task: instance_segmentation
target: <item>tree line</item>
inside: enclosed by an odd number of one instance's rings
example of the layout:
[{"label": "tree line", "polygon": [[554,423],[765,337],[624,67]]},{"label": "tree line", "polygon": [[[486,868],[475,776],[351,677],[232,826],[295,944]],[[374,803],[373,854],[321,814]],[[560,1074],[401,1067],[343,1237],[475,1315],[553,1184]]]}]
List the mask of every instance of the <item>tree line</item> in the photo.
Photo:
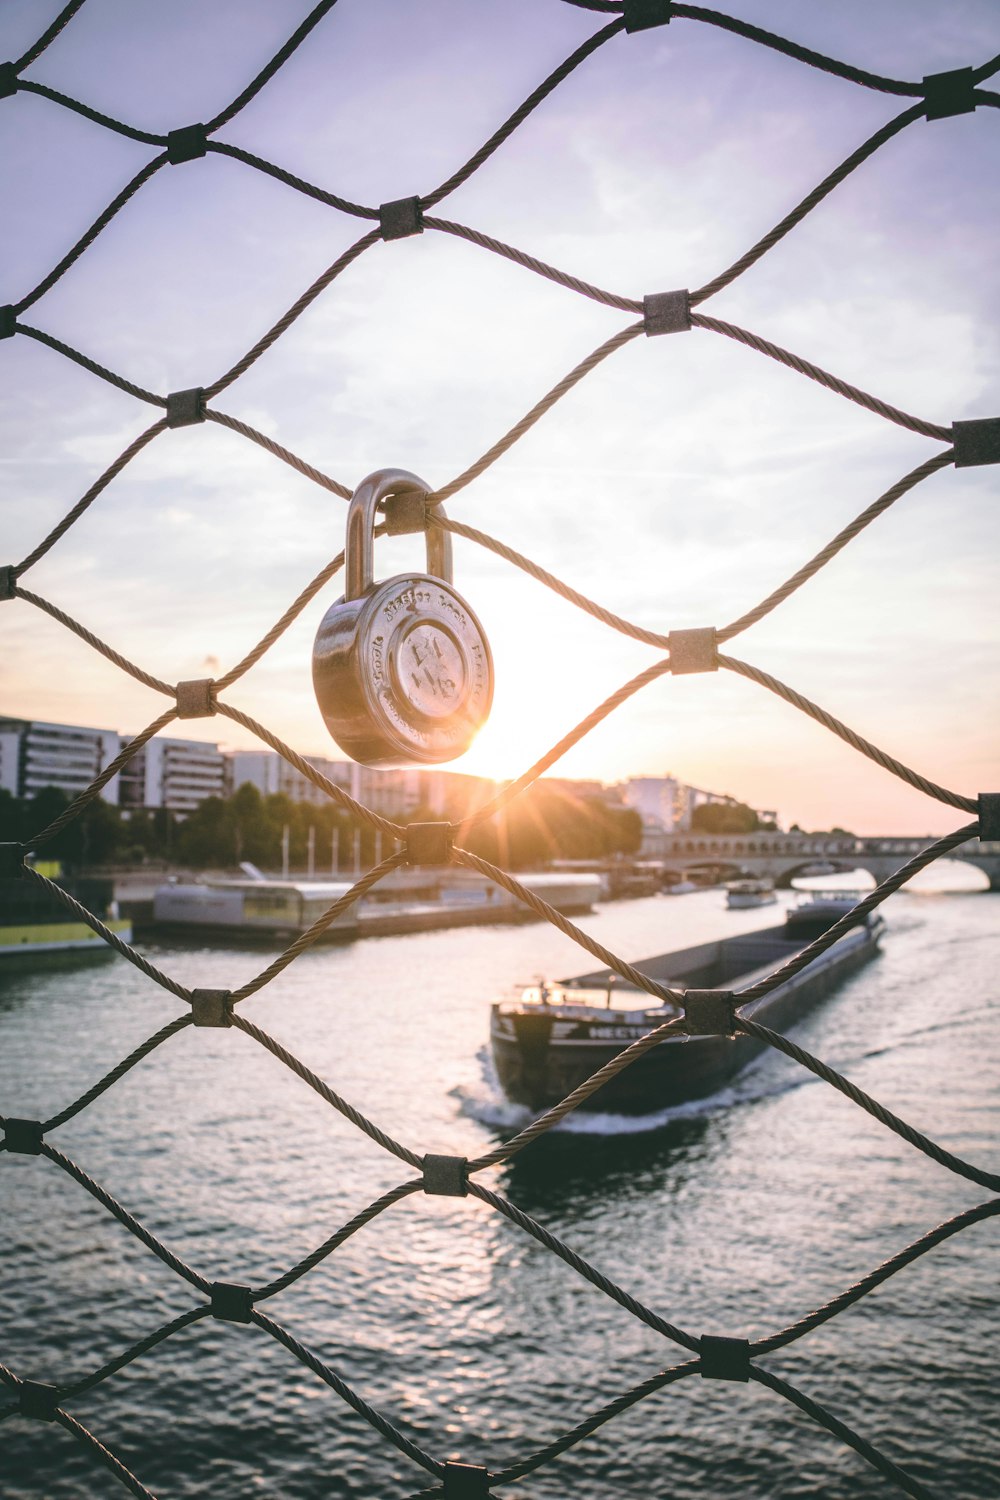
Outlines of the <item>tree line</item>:
[{"label": "tree line", "polygon": [[690,827],[692,832],[711,834],[744,834],[756,832],[776,832],[775,822],[762,820],[752,807],[732,799],[701,803],[692,810]]},{"label": "tree line", "polygon": [[[39,859],[59,859],[67,871],[122,864],[139,865],[150,861],[194,869],[236,869],[244,860],[272,872],[282,868],[286,840],[290,870],[305,871],[311,856],[316,875],[368,867],[396,847],[390,839],[333,802],[318,804],[295,802],[283,794],[264,795],[247,782],[228,797],[208,797],[186,816],[164,809],[123,809],[96,798],[53,837],[36,845]],[[641,820],[634,810],[610,805],[597,796],[580,796],[542,780],[519,795],[510,806],[481,823],[464,825],[457,841],[472,852],[509,869],[533,868],[557,859],[593,860],[638,852],[641,842]],[[47,787],[25,800],[0,789],[0,840],[28,844],[66,810],[72,799],[57,787]],[[469,802],[459,798],[443,815],[458,824],[470,816]],[[441,812],[418,807],[397,822],[440,821]]]}]

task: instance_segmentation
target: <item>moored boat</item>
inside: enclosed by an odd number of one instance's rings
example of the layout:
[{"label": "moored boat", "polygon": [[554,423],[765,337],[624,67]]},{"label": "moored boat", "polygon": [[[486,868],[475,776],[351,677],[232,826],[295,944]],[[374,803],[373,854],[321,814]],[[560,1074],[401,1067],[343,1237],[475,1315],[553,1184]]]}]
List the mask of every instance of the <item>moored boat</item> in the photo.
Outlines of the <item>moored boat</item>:
[{"label": "moored boat", "polygon": [[[516,999],[493,1002],[491,1020],[492,1053],[499,1082],[510,1099],[538,1111],[552,1107],[622,1051],[680,1012],[604,970],[565,980],[528,986]],[[691,1036],[679,1032],[658,1043],[594,1093],[580,1108],[609,1113],[647,1114],[718,1092],[763,1046],[753,1037]],[[852,899],[839,899],[812,913],[812,926],[792,922],[637,961],[633,966],[652,980],[675,989],[745,989],[798,954],[817,933],[826,929],[852,908]],[[879,914],[862,916],[821,955],[771,992],[741,1008],[743,1015],[779,1031],[793,1024],[842,979],[876,954],[884,924]]]},{"label": "moored boat", "polygon": [[[42,886],[26,877],[0,880],[0,968],[6,969],[52,957],[109,956],[115,951],[99,933]],[[40,862],[35,865],[36,870],[71,895],[110,930],[126,942],[132,941],[132,923],[118,914],[111,878],[63,876],[57,864]]]},{"label": "moored boat", "polygon": [[[210,878],[183,881],[171,880],[155,889],[152,922],[157,932],[206,939],[286,941],[306,931],[351,889],[351,881],[272,879],[255,872],[240,878]],[[366,936],[383,936],[469,925],[538,920],[537,915],[517,897],[477,873],[450,870],[403,873],[416,879],[394,880],[390,875],[372,893],[342,910],[321,935],[324,941],[344,941]],[[598,875],[545,873],[522,874],[518,879],[525,889],[566,915],[590,911],[603,892]]]},{"label": "moored boat", "polygon": [[[169,881],[154,892],[153,919],[158,930],[209,939],[234,937],[285,940],[304,932],[350,889],[350,882],[311,882],[250,876],[242,879],[215,878],[198,881]],[[327,931],[328,938],[351,938],[358,934],[358,918],[356,905],[338,914]]]},{"label": "moored boat", "polygon": [[727,884],[727,907],[732,908],[749,908],[776,903],[777,897],[772,881],[765,879],[748,879],[733,880]]},{"label": "moored boat", "polygon": [[692,893],[704,888],[699,886],[695,882],[685,879],[681,879],[663,884],[662,891],[664,895],[678,895]]}]

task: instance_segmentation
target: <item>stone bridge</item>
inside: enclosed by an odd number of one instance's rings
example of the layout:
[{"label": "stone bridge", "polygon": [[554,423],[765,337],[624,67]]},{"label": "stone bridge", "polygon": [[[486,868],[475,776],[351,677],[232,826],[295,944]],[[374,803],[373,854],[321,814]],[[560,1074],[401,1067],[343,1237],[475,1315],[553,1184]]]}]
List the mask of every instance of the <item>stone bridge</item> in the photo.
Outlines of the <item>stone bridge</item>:
[{"label": "stone bridge", "polygon": [[[657,855],[665,870],[690,875],[712,871],[718,878],[732,878],[738,874],[769,877],[779,885],[788,885],[795,878],[810,873],[830,873],[864,869],[879,883],[932,842],[933,838],[864,837],[836,834],[812,835],[793,833],[755,833],[743,835],[675,833],[660,836]],[[984,842],[975,837],[951,852],[948,857],[981,869],[988,878],[991,891],[1000,890],[1000,841]],[[831,867],[824,871],[810,869],[819,865]]]}]

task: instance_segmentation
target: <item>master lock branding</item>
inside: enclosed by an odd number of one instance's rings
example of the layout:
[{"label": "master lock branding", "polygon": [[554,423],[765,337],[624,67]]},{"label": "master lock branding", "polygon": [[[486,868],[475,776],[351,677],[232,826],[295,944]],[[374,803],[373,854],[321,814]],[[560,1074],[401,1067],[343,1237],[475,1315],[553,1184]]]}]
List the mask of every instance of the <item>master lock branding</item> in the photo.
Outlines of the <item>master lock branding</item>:
[{"label": "master lock branding", "polygon": [[370,475],[358,487],[348,507],[344,597],[329,609],[317,632],[313,655],[313,679],[319,706],[331,735],[346,753],[361,763],[377,766],[443,762],[463,754],[486,719],[492,702],[493,670],[490,650],[479,619],[452,586],[451,536],[439,528],[425,528],[427,574],[399,575],[378,583],[374,581],[374,528],[378,508],[389,495],[428,493],[429,487],[414,475],[403,470],[381,470]]}]

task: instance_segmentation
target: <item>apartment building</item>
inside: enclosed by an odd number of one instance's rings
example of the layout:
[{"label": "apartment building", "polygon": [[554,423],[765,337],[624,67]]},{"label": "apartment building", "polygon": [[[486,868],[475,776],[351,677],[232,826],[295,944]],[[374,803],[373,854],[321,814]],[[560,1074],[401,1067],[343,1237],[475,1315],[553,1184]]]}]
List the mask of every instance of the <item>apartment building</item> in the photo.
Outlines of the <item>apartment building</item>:
[{"label": "apartment building", "polygon": [[[281,792],[295,802],[323,805],[328,795],[278,754],[266,749],[222,752],[217,744],[157,736],[141,747],[101,792],[105,800],[129,810],[165,808],[184,816],[207,798],[229,796],[246,782],[254,785],[264,796]],[[84,790],[130,740],[114,731],[0,716],[0,786],[18,797],[31,797],[44,786],[55,786],[74,797]],[[459,818],[491,798],[496,784],[483,778],[434,768],[381,769],[323,757],[307,757],[310,764],[359,803],[384,816],[404,822],[420,809],[430,817]],[[726,800],[716,794],[682,784],[676,777],[633,777],[613,788],[597,782],[550,779],[552,785],[582,796],[600,796],[636,809],[644,822],[643,852],[653,856],[658,836],[688,829],[692,811],[700,802]]]},{"label": "apartment building", "polygon": [[[422,768],[385,769],[319,757],[305,757],[309,764],[360,803],[383,816],[404,820],[420,808],[442,818],[460,814],[469,806],[484,801],[492,791],[493,783],[469,775]],[[226,754],[226,788],[229,795],[247,782],[264,795],[282,793],[295,802],[323,804],[328,795],[301,772],[273,751],[241,750]]]},{"label": "apartment building", "polygon": [[[20,798],[31,798],[44,787],[56,787],[72,798],[83,792],[120,751],[122,741],[117,732],[0,716],[0,786]],[[114,777],[103,790],[104,801],[117,805],[120,791],[119,777]]]},{"label": "apartment building", "polygon": [[[295,802],[321,804],[328,800],[327,794],[300,771],[274,752],[267,750],[239,750],[225,753],[225,773],[226,795],[230,795],[244,784],[251,784],[263,795],[283,794]],[[360,769],[351,762],[337,761],[323,757],[304,757],[311,766],[336,785],[353,795],[354,772]]]},{"label": "apartment building", "polygon": [[639,813],[643,823],[644,831],[648,827],[650,831],[673,832],[683,827],[685,814],[689,815],[685,793],[689,791],[674,776],[658,777],[631,777],[622,784],[621,791],[625,804]]},{"label": "apartment building", "polygon": [[137,751],[122,771],[120,803],[124,808],[167,809],[182,814],[191,812],[208,797],[223,797],[226,791],[226,760],[217,745],[205,742],[156,737]]},{"label": "apartment building", "polygon": [[[130,741],[116,731],[0,716],[0,786],[19,798],[31,798],[44,787],[56,787],[72,798],[82,793]],[[225,759],[215,744],[159,737],[142,747],[100,791],[104,801],[124,808],[167,808],[182,814],[190,812],[208,796],[223,796],[225,784]]]}]

